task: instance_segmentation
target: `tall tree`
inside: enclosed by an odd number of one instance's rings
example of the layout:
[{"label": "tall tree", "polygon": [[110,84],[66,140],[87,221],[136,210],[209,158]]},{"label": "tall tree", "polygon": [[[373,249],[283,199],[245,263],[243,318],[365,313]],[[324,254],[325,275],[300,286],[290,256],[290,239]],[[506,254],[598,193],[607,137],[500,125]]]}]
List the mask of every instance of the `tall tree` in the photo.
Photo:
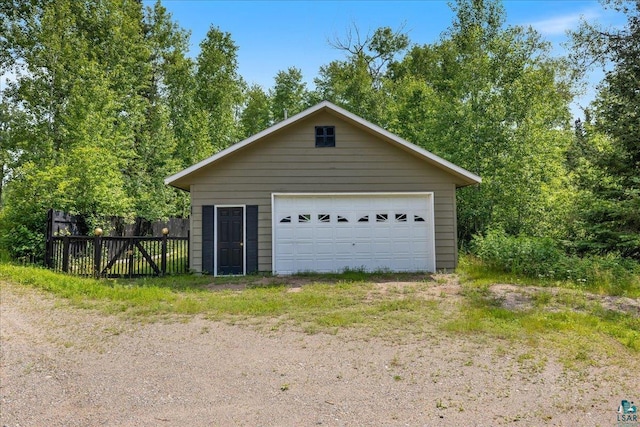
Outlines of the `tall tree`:
[{"label": "tall tree", "polygon": [[275,84],[270,93],[271,101],[271,115],[275,121],[281,121],[285,116],[291,116],[300,112],[309,106],[309,97],[301,70],[295,67],[291,67],[284,71],[279,71],[275,77]]},{"label": "tall tree", "polygon": [[491,224],[499,225],[511,233],[558,235],[564,233],[559,220],[567,213],[570,196],[564,178],[563,153],[570,140],[568,106],[571,96],[566,63],[550,56],[550,47],[533,30],[519,27],[504,27],[504,12],[499,2],[493,1],[466,0],[457,2],[454,8],[456,17],[451,27],[440,42],[433,45],[414,46],[402,61],[392,64],[391,75],[397,86],[395,111],[398,116],[395,131],[483,177],[482,186],[458,191],[459,227],[462,240],[467,240]]},{"label": "tall tree", "polygon": [[245,104],[240,117],[240,123],[244,137],[248,137],[257,133],[265,129],[270,126],[272,122],[271,117],[271,99],[259,85],[251,85],[246,91],[244,96],[245,100]]},{"label": "tall tree", "polygon": [[355,26],[347,32],[345,39],[336,39],[332,42],[332,46],[346,54],[346,60],[340,61],[333,61],[327,65],[320,68],[319,77],[315,79],[317,97],[331,101],[381,126],[387,126],[388,93],[385,89],[387,69],[397,55],[402,54],[409,44],[408,36],[400,29],[395,31],[388,27],[381,27],[372,34],[361,35],[360,30]]},{"label": "tall tree", "polygon": [[180,167],[174,156],[176,146],[168,97],[174,63],[179,63],[186,48],[186,36],[174,25],[159,3],[145,13],[140,2],[113,0],[91,2],[34,0],[28,2],[10,1],[0,4],[0,20],[3,32],[0,42],[0,54],[6,62],[1,65],[17,70],[17,79],[5,90],[6,102],[13,106],[10,125],[11,143],[2,145],[5,174],[9,176],[4,206],[0,215],[2,240],[12,240],[11,248],[21,247],[18,241],[33,242],[42,235],[47,208],[63,209],[96,218],[106,215],[142,215],[152,218],[173,214],[182,202],[175,192],[162,186],[163,178]]},{"label": "tall tree", "polygon": [[577,166],[574,159],[574,169],[583,193],[583,204],[578,219],[582,226],[580,247],[587,250],[620,252],[624,255],[640,259],[640,94],[637,89],[640,85],[640,0],[632,1],[607,1],[603,4],[627,15],[627,25],[621,29],[605,30],[594,24],[584,23],[578,31],[573,34],[575,65],[583,67],[596,63],[606,66],[611,65],[599,87],[597,96],[592,108],[593,120],[587,120],[576,140],[575,149],[572,154],[579,159]]},{"label": "tall tree", "polygon": [[216,27],[212,26],[207,33],[206,37],[200,44],[200,52],[197,58],[196,87],[196,97],[197,107],[203,112],[206,117],[210,147],[208,155],[225,148],[237,141],[240,135],[237,118],[242,102],[242,91],[244,83],[238,73],[237,54],[238,47],[232,39],[230,34],[222,31]]}]

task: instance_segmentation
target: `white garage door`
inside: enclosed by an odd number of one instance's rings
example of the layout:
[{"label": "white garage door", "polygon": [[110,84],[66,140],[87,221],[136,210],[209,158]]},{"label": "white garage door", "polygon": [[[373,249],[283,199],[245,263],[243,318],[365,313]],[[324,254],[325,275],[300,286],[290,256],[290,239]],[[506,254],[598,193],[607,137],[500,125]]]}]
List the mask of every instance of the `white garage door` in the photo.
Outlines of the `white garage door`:
[{"label": "white garage door", "polygon": [[273,271],[277,274],[289,274],[306,271],[325,272],[335,272],[350,268],[354,269],[404,271],[435,271],[435,248],[432,193],[368,194],[274,194],[272,198],[273,226]]}]

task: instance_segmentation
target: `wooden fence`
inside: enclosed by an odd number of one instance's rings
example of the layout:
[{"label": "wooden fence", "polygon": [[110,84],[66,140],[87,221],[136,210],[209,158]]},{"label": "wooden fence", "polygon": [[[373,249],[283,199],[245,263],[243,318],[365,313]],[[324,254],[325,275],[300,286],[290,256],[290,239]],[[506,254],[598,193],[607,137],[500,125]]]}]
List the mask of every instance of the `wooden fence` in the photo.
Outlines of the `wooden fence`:
[{"label": "wooden fence", "polygon": [[50,236],[47,242],[45,261],[46,265],[51,269],[77,275],[100,277],[125,277],[158,276],[185,273],[189,271],[189,237],[171,237],[164,233],[162,237],[59,236]]},{"label": "wooden fence", "polygon": [[[162,228],[168,228],[171,232],[171,236],[182,237],[187,237],[189,230],[189,218],[170,218],[164,221],[159,220],[155,221],[150,221],[143,218],[137,217],[130,223],[126,222],[122,217],[111,216],[102,218],[100,222],[105,229],[105,236],[116,237],[154,236],[160,236]],[[73,215],[62,211],[50,209],[48,213],[46,237],[67,235],[76,236],[89,235],[92,231],[83,215]]]}]

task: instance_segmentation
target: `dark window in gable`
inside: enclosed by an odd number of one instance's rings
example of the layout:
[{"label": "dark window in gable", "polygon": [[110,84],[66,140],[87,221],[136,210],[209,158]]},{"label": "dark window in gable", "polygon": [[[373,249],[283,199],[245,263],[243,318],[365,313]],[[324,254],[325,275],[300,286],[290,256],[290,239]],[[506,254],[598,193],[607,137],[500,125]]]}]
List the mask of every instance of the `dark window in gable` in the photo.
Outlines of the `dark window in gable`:
[{"label": "dark window in gable", "polygon": [[335,126],[315,126],[315,147],[335,147]]}]

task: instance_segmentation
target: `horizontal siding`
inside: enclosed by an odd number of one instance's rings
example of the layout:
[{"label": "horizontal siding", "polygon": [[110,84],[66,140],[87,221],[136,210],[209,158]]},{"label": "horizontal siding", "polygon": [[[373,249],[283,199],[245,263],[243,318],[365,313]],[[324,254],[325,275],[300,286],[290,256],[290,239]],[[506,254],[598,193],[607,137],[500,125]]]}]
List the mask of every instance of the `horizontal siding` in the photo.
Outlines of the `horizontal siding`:
[{"label": "horizontal siding", "polygon": [[[202,225],[201,210],[203,205],[233,204],[258,205],[259,221],[258,237],[259,271],[271,271],[271,194],[275,192],[327,192],[409,192],[428,191],[434,193],[434,212],[436,232],[436,257],[438,270],[455,268],[456,256],[455,215],[455,184],[452,176],[401,149],[374,137],[357,127],[341,121],[327,113],[319,113],[276,134],[254,143],[220,161],[193,174],[191,184],[192,212],[191,221],[192,239],[191,252],[192,268],[197,271],[202,269],[201,235]],[[336,129],[336,148],[314,148],[314,129],[315,125],[334,125]]]}]

